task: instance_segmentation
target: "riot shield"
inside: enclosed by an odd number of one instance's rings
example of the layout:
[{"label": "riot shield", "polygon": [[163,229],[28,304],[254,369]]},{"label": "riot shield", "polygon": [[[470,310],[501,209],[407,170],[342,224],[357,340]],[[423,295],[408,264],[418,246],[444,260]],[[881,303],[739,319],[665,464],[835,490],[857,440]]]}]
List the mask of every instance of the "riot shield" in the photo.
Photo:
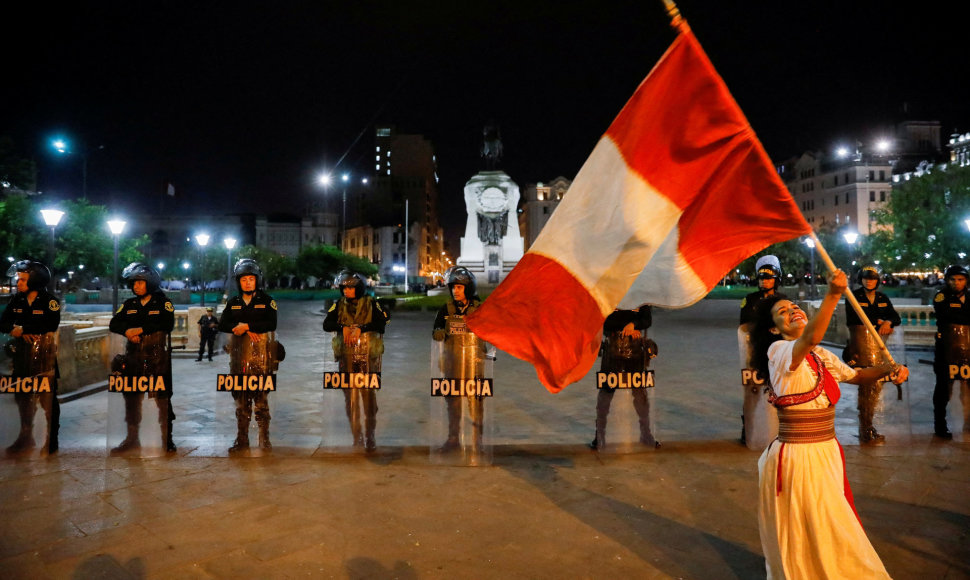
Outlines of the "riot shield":
[{"label": "riot shield", "polygon": [[752,351],[750,335],[739,326],[738,333],[739,354],[741,369],[741,379],[743,395],[743,422],[745,445],[752,450],[763,451],[771,441],[776,438],[778,431],[777,409],[767,401],[767,393],[770,388],[770,378],[761,376],[760,372],[753,368],[752,361]]},{"label": "riot shield", "polygon": [[110,454],[134,457],[156,457],[165,453],[168,435],[171,394],[171,362],[166,333],[161,332],[138,336],[139,342],[124,341],[124,352],[113,359],[109,378],[106,445]]},{"label": "riot shield", "polygon": [[602,359],[600,371],[596,373],[597,396],[594,447],[600,453],[624,453],[659,448],[657,429],[652,411],[654,399],[654,371],[649,369],[650,361],[656,354],[656,346],[644,331],[638,338],[626,336],[619,332],[605,333],[602,343]]},{"label": "riot shield", "polygon": [[477,466],[491,464],[493,453],[493,423],[490,419],[488,399],[493,395],[493,365],[496,349],[465,328],[463,316],[446,316],[446,332],[444,340],[432,341],[431,354],[430,440],[429,445],[431,462],[439,464]]},{"label": "riot shield", "polygon": [[331,356],[326,359],[324,366],[322,407],[323,425],[321,451],[325,453],[354,453],[364,451],[373,451],[376,447],[377,393],[381,386],[381,365],[383,350],[383,336],[379,333],[363,331],[355,342],[345,342],[341,333],[334,333]]},{"label": "riot shield", "polygon": [[220,426],[216,454],[228,453],[235,456],[258,457],[271,451],[271,428],[273,393],[277,389],[276,375],[279,365],[279,349],[275,332],[258,333],[246,332],[241,335],[229,334],[225,348],[229,356],[229,373],[217,375],[215,389],[219,400],[217,406],[217,421]]},{"label": "riot shield", "polygon": [[[887,380],[859,385],[855,387],[848,385],[842,388],[844,400],[840,402],[837,414],[837,431],[843,445],[855,443],[881,443],[885,441],[906,442],[911,434],[909,395],[906,385],[896,386]],[[881,364],[884,358],[878,343],[871,333],[862,325],[849,326],[848,364],[855,368],[866,368]],[[896,362],[902,365],[906,365],[906,354],[902,331],[898,330],[889,335],[881,337]]]},{"label": "riot shield", "polygon": [[946,357],[949,375],[956,385],[951,385],[951,391],[947,408],[947,424],[956,441],[970,441],[970,325],[948,325],[947,329],[941,330],[945,334],[942,338],[946,347]]},{"label": "riot shield", "polygon": [[51,332],[41,335],[34,335],[11,339],[4,348],[11,362],[9,371],[0,377],[0,445],[5,446],[5,453],[8,457],[29,458],[46,457],[50,438],[54,400],[56,396],[56,376],[57,332]]}]

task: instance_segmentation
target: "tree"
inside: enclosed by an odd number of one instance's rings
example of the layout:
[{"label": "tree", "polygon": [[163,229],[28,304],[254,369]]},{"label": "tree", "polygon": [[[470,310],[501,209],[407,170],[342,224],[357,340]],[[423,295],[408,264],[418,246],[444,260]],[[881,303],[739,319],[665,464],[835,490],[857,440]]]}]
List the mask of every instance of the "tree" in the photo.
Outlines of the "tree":
[{"label": "tree", "polygon": [[324,280],[332,280],[343,267],[345,262],[343,253],[336,246],[321,244],[302,248],[296,259],[296,273],[303,278],[312,277]]},{"label": "tree", "polygon": [[281,279],[295,272],[295,264],[294,260],[274,251],[252,245],[246,245],[241,248],[238,253],[239,258],[249,258],[253,259],[258,263],[263,274],[264,284],[269,288],[273,288],[278,287]]},{"label": "tree", "polygon": [[929,172],[909,180],[893,190],[887,209],[877,216],[878,223],[892,227],[892,232],[876,232],[871,238],[876,256],[887,264],[900,264],[897,269],[906,270],[913,268],[924,270],[942,269],[953,263],[966,263],[966,257],[970,252],[970,234],[964,221],[970,217],[970,167],[956,167],[951,165],[931,168]]},{"label": "tree", "polygon": [[[69,271],[76,272],[69,287],[76,287],[95,277],[100,277],[110,280],[113,272],[113,249],[114,241],[106,226],[109,211],[103,206],[92,205],[86,199],[62,203],[61,207],[65,212],[65,216],[55,230],[55,262],[48,265],[56,275],[63,277]],[[48,247],[50,232],[41,220],[39,212],[41,204],[36,198],[17,195],[9,196],[0,202],[0,249],[5,257],[17,259],[33,259],[48,263]],[[120,237],[119,242],[119,268],[123,268],[128,263],[145,259],[138,248],[148,242],[147,235],[135,239]]]}]

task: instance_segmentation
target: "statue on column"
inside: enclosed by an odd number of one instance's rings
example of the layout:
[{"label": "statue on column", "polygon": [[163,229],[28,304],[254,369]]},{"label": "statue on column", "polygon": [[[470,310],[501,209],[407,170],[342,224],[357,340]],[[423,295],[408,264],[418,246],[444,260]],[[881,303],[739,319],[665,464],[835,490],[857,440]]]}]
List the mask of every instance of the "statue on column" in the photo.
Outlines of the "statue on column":
[{"label": "statue on column", "polygon": [[486,166],[486,170],[490,171],[495,170],[503,154],[503,147],[499,128],[493,124],[495,123],[491,121],[483,128],[483,143],[481,151],[481,155],[485,160]]}]

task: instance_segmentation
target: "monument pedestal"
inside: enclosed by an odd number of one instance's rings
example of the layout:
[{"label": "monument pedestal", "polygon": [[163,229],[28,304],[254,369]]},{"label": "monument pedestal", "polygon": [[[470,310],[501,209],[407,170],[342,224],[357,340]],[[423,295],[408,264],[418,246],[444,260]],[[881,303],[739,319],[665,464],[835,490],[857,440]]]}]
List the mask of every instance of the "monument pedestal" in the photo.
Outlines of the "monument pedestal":
[{"label": "monument pedestal", "polygon": [[501,282],[522,257],[524,252],[524,242],[519,232],[516,208],[520,195],[518,186],[504,171],[483,171],[472,177],[465,185],[464,193],[468,217],[465,234],[461,239],[461,249],[457,264],[465,267],[477,277],[482,285],[493,286]]}]

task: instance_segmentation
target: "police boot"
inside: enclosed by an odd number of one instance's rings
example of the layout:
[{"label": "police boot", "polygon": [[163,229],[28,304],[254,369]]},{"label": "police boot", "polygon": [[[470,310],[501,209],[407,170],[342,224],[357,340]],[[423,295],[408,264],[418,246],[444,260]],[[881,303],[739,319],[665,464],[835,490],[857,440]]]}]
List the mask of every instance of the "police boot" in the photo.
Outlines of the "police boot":
[{"label": "police boot", "polygon": [[162,433],[161,437],[162,449],[166,452],[173,453],[177,451],[177,449],[172,438],[171,431],[171,426],[166,423],[161,423],[160,426]]},{"label": "police boot", "polygon": [[129,424],[127,428],[127,435],[120,445],[110,450],[110,454],[122,454],[140,448],[139,431],[139,426],[136,424]]},{"label": "police boot", "polygon": [[258,421],[259,439],[259,447],[266,451],[272,450],[272,444],[269,437],[269,420],[264,421]]},{"label": "police boot", "polygon": [[233,445],[228,449],[229,453],[236,453],[248,450],[250,446],[248,433],[249,425],[249,419],[238,418],[237,421],[237,436]]},{"label": "police boot", "polygon": [[649,447],[657,448],[661,448],[661,443],[655,439],[650,431],[641,431],[640,440],[639,438],[640,443]]},{"label": "police boot", "polygon": [[593,450],[602,450],[605,448],[606,444],[605,430],[597,429],[594,434],[593,440],[589,443],[589,447]]},{"label": "police boot", "polygon": [[32,426],[25,426],[20,428],[20,432],[15,442],[6,448],[6,453],[9,455],[14,455],[34,447],[35,443],[32,432]]},{"label": "police boot", "polygon": [[367,452],[373,452],[376,448],[376,443],[374,430],[373,425],[367,429],[367,431],[364,442],[364,447]]}]

